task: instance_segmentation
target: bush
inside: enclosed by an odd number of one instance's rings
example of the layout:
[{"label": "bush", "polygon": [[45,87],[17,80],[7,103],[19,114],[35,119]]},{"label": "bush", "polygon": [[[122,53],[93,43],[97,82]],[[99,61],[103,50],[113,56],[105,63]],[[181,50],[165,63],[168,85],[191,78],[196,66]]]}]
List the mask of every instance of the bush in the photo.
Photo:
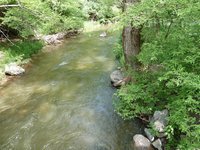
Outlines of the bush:
[{"label": "bush", "polygon": [[164,108],[168,109],[170,113],[168,129],[171,129],[168,133],[169,140],[168,145],[168,149],[198,149],[200,146],[200,85],[200,66],[199,68],[200,60],[199,42],[200,37],[199,33],[200,29],[199,18],[200,14],[198,6],[200,5],[200,1],[190,0],[192,1],[183,0],[178,2],[174,0],[170,1],[163,1],[155,0],[151,1],[142,1],[131,8],[123,18],[124,24],[132,22],[134,27],[142,27],[142,35],[143,39],[142,50],[138,57],[138,58],[143,65],[140,72],[133,72],[134,83],[123,87],[117,93],[120,99],[115,105],[117,111],[122,117],[127,118],[139,117],[142,115],[152,115],[155,110],[160,110]]},{"label": "bush", "polygon": [[113,50],[113,52],[115,56],[115,58],[119,60],[120,65],[124,66],[125,62],[124,57],[122,44],[122,40],[121,35],[120,37],[116,43],[115,44]]},{"label": "bush", "polygon": [[33,35],[39,32],[39,33],[48,34],[70,30],[76,30],[83,27],[83,16],[80,3],[76,1],[75,2],[71,0],[65,1],[64,0],[60,1],[56,0],[57,1],[45,0],[46,1],[38,0],[40,1],[33,0],[30,4],[30,2],[26,0],[22,0],[21,3],[22,7],[18,7],[10,8],[5,11],[5,15],[0,19],[2,19],[2,23],[1,24],[17,30],[23,37],[27,37],[31,35]]},{"label": "bush", "polygon": [[3,65],[11,62],[20,62],[18,63],[22,62],[22,60],[29,58],[34,54],[38,53],[38,51],[40,51],[43,46],[43,44],[39,41],[21,41],[16,43],[14,44],[16,45],[9,46],[4,44],[4,45],[2,44],[1,48],[3,51],[5,55],[4,59],[0,63],[1,63],[1,67],[3,67]]},{"label": "bush", "polygon": [[83,13],[85,17],[88,21],[89,18],[89,20],[98,21],[103,24],[106,24],[113,21],[113,19],[117,14],[118,16],[116,9],[117,8],[113,9],[113,7],[115,4],[113,0],[101,0],[93,1],[95,0],[91,0],[89,1],[85,1],[83,7]]}]

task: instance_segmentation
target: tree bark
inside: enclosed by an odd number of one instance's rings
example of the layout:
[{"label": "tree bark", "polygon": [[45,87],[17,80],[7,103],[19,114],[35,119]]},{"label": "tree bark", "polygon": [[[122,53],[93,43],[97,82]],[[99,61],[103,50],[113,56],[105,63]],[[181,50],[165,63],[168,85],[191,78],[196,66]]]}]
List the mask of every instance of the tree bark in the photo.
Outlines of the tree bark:
[{"label": "tree bark", "polygon": [[[134,70],[138,70],[139,66],[139,63],[136,57],[140,52],[141,42],[141,40],[140,29],[135,28],[131,26],[131,23],[123,28],[122,38],[123,46],[125,61],[126,65],[131,67]],[[126,11],[129,6],[134,4],[138,2],[138,0],[123,0],[123,5],[124,3],[123,10],[124,11]]]}]

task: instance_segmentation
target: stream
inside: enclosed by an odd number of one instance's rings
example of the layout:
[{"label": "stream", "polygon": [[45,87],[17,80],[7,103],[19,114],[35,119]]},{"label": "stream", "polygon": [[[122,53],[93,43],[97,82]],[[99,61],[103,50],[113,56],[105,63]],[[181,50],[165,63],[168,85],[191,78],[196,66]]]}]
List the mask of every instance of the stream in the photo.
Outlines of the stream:
[{"label": "stream", "polygon": [[137,120],[131,121],[124,121],[114,112],[113,103],[113,94],[115,90],[110,83],[109,75],[116,67],[116,63],[112,52],[112,48],[117,38],[116,33],[111,33],[105,38],[99,38],[100,31],[85,33],[66,40],[60,46],[52,46],[44,49],[49,52],[42,52],[34,57],[32,62],[24,75],[5,85],[0,91],[0,150],[130,150],[133,135],[141,132],[141,125]]}]

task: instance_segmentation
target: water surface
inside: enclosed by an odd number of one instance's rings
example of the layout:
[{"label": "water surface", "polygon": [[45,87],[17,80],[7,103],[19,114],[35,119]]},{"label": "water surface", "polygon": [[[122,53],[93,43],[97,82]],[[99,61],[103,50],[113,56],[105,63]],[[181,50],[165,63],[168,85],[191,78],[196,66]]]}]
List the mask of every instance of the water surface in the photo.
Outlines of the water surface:
[{"label": "water surface", "polygon": [[132,137],[133,134],[140,132],[140,125],[135,121],[122,121],[115,113],[112,104],[112,96],[115,90],[110,85],[109,75],[116,66],[112,52],[113,45],[116,40],[116,35],[114,34],[104,38],[99,38],[99,32],[94,32],[81,35],[67,40],[60,46],[46,48],[47,53],[41,53],[34,58],[31,66],[23,76],[1,89],[0,94],[0,149],[3,150],[129,150]]}]

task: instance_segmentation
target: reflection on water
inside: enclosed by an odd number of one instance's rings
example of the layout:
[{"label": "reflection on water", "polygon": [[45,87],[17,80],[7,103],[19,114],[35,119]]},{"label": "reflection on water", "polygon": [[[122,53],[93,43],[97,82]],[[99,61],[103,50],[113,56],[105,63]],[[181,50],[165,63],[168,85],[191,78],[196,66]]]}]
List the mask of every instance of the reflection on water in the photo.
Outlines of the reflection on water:
[{"label": "reflection on water", "polygon": [[123,121],[115,114],[112,105],[112,97],[114,90],[110,85],[109,74],[114,68],[114,60],[111,49],[115,40],[114,34],[108,37],[103,39],[98,38],[99,32],[95,33],[90,33],[68,40],[58,47],[54,47],[55,50],[49,50],[49,53],[41,53],[33,61],[32,68],[27,71],[25,75],[11,83],[0,91],[0,149],[5,150],[129,150],[132,134],[140,132],[140,128],[137,122]]}]

